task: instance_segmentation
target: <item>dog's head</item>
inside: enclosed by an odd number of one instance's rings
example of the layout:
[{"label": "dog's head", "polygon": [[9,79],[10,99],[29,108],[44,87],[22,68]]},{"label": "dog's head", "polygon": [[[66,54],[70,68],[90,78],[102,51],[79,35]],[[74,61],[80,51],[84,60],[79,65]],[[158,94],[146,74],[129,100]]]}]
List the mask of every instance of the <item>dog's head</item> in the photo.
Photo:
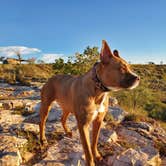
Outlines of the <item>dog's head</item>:
[{"label": "dog's head", "polygon": [[98,71],[100,75],[100,77],[104,84],[111,90],[128,89],[132,89],[138,86],[140,79],[136,74],[132,72],[130,66],[126,61],[121,58],[118,51],[116,50],[112,51],[114,52],[112,53],[106,41],[103,40],[102,43],[102,47],[100,55],[101,64],[100,65],[100,70]]}]

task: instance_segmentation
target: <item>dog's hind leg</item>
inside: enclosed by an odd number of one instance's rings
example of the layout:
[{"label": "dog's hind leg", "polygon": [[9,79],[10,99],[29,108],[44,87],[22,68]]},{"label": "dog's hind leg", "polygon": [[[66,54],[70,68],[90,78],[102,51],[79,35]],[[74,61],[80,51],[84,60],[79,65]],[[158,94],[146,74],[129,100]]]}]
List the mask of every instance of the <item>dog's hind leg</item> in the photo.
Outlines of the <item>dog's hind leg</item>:
[{"label": "dog's hind leg", "polygon": [[51,103],[41,103],[40,114],[40,140],[41,144],[47,144],[47,140],[45,136],[45,128],[46,122],[50,109],[50,107]]},{"label": "dog's hind leg", "polygon": [[41,144],[47,144],[47,140],[45,136],[45,128],[46,122],[51,106],[51,104],[54,100],[55,99],[53,91],[49,89],[49,85],[48,87],[49,84],[45,84],[45,85],[42,90],[41,93],[41,100],[40,115],[40,126],[39,124],[40,130],[40,140]]},{"label": "dog's hind leg", "polygon": [[63,109],[63,114],[62,115],[61,122],[65,132],[67,135],[67,136],[72,137],[72,131],[67,127],[66,122],[70,112]]}]

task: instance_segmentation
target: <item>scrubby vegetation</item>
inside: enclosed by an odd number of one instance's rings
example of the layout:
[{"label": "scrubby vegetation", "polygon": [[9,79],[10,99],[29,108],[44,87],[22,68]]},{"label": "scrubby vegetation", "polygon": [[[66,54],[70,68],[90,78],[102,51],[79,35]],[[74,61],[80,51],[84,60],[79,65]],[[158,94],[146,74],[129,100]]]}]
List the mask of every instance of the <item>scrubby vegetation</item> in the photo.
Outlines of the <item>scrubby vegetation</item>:
[{"label": "scrubby vegetation", "polygon": [[8,83],[13,84],[17,83],[17,82],[24,85],[31,85],[29,84],[33,81],[45,82],[51,75],[53,75],[52,65],[44,64],[22,64],[18,65],[6,64],[1,64],[0,67],[0,80],[4,81]]},{"label": "scrubby vegetation", "polygon": [[[132,116],[127,118],[137,118],[133,116],[147,116],[161,121],[166,122],[166,65],[160,65],[151,64],[147,65],[131,65],[133,69],[141,78],[141,82],[139,87],[131,91],[112,92],[109,94],[115,96],[118,100],[121,107],[130,112]],[[67,74],[82,74],[89,70],[92,65],[98,60],[98,55],[99,55],[97,46],[92,48],[87,47],[82,54],[76,53],[74,57],[70,57],[66,63],[62,58],[56,59],[54,64],[32,64],[10,65],[11,64],[0,65],[0,80],[4,80],[7,82],[12,84],[18,82],[22,84],[29,85],[33,81],[37,81],[44,82],[50,77],[54,74],[64,73]]]}]

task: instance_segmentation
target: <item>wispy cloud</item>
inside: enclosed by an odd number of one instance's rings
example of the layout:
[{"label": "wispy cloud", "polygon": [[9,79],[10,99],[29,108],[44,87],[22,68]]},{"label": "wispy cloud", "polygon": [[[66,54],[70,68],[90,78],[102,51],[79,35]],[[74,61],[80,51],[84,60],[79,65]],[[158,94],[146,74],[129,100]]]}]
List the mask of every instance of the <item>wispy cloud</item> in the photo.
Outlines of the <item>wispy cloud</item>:
[{"label": "wispy cloud", "polygon": [[49,53],[47,54],[43,54],[43,56],[39,59],[42,60],[46,63],[51,63],[55,62],[55,59],[62,58],[64,59],[64,55],[62,54],[61,54],[51,53],[53,54]]},{"label": "wispy cloud", "polygon": [[0,47],[0,56],[8,57],[12,57],[16,55],[18,52],[22,55],[32,54],[41,52],[42,51],[37,48],[31,48],[23,46],[7,46],[5,47]]}]

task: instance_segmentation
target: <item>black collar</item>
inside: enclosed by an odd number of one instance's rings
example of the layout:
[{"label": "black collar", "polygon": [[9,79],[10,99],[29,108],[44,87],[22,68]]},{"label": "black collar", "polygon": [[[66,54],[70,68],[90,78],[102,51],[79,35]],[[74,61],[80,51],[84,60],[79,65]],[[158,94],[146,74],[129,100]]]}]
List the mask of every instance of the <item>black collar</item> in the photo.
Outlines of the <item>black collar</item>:
[{"label": "black collar", "polygon": [[96,88],[97,88],[103,91],[103,92],[107,92],[111,90],[107,88],[102,82],[97,75],[96,68],[97,64],[99,64],[99,62],[96,62],[93,67],[92,70],[92,79],[95,83],[96,84]]}]

